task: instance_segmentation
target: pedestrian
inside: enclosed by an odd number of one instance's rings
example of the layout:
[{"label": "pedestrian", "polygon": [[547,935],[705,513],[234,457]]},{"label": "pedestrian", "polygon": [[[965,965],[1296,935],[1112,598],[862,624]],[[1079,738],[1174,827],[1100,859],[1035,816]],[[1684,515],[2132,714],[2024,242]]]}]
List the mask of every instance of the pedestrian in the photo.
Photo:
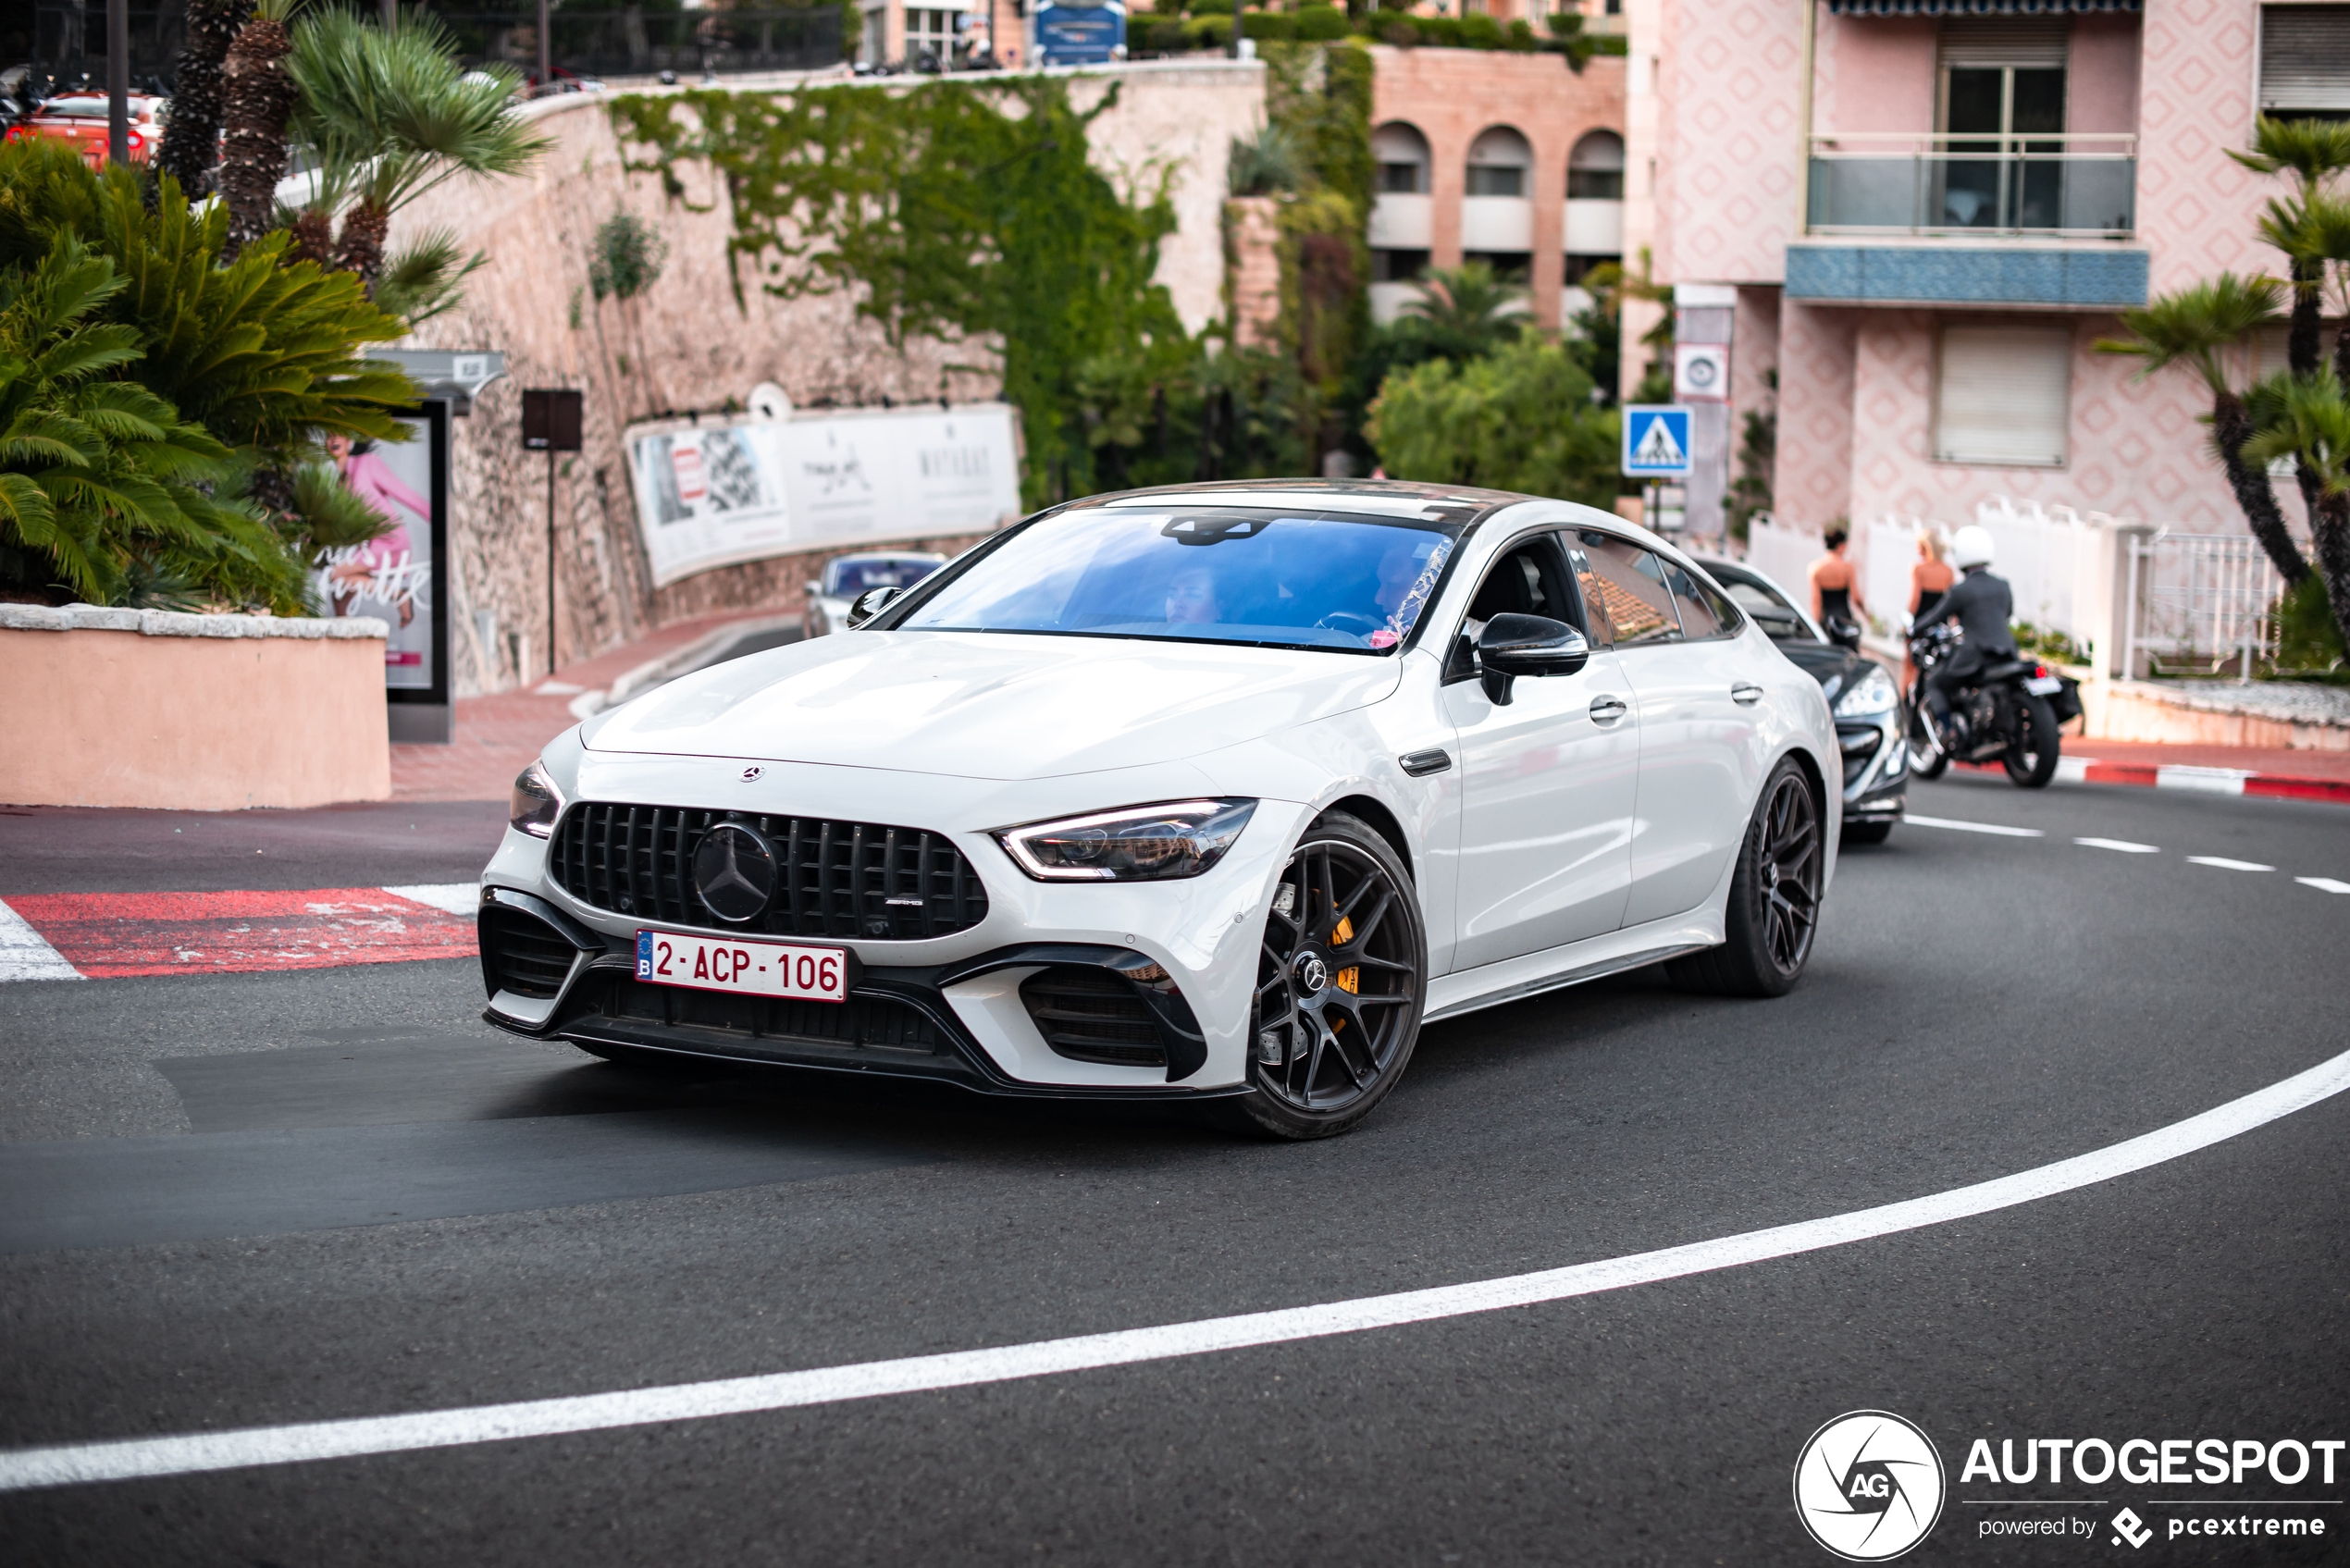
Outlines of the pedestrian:
[{"label": "pedestrian", "polygon": [[1809,569],[1814,619],[1825,629],[1839,623],[1857,629],[1867,611],[1854,568],[1844,553],[1849,536],[1844,528],[1831,526],[1824,537],[1824,552]]},{"label": "pedestrian", "polygon": [[1916,534],[1918,561],[1913,564],[1911,575],[1911,588],[1908,608],[1913,621],[1952,586],[1957,574],[1946,558],[1945,548],[1938,529],[1930,525],[1921,525]]}]

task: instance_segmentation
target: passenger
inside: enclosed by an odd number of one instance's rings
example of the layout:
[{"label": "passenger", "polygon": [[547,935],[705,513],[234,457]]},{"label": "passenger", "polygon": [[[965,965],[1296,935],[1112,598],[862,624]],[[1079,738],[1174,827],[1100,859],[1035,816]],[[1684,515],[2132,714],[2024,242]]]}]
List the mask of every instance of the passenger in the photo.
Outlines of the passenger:
[{"label": "passenger", "polygon": [[1205,565],[1179,570],[1170,579],[1166,599],[1165,619],[1169,625],[1211,624],[1221,622],[1222,616],[1214,573]]},{"label": "passenger", "polygon": [[1913,621],[1949,589],[1956,578],[1956,573],[1946,560],[1943,543],[1938,529],[1922,525],[1917,531],[1918,560],[1911,571],[1911,592],[1908,608]]}]

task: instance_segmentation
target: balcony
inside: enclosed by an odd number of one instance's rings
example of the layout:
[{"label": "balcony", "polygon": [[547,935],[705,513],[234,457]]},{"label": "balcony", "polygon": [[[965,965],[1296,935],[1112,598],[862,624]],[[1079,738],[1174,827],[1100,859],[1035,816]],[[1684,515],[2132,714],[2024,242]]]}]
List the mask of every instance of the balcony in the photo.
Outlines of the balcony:
[{"label": "balcony", "polygon": [[1841,133],[1812,136],[1809,164],[1807,228],[1813,235],[1948,237],[1965,240],[1999,238],[2128,239],[2134,233],[2135,136],[2123,134],[1945,135],[1919,133]]}]

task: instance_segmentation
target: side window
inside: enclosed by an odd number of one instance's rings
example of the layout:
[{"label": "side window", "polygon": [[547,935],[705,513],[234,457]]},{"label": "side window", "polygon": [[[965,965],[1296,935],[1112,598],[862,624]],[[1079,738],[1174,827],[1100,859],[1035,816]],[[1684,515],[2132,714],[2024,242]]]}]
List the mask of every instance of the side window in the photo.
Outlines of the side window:
[{"label": "side window", "polygon": [[1741,622],[1738,611],[1715,589],[1678,564],[1659,558],[1687,639],[1695,640],[1735,635]]},{"label": "side window", "polygon": [[1445,675],[1446,682],[1472,679],[1478,672],[1473,649],[1485,623],[1497,614],[1515,613],[1542,616],[1589,631],[1557,536],[1545,533],[1517,541],[1490,566],[1453,643]]},{"label": "side window", "polygon": [[1577,538],[1591,570],[1591,587],[1613,626],[1614,646],[1621,648],[1680,640],[1683,636],[1680,616],[1666,580],[1668,565],[1651,552],[1599,530],[1581,530]]}]

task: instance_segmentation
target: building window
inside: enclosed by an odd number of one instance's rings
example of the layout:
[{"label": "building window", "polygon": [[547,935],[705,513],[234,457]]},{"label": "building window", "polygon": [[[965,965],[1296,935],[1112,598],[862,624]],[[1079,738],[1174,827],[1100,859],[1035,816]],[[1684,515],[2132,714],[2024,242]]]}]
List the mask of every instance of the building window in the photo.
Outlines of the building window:
[{"label": "building window", "polygon": [[927,8],[906,10],[906,52],[909,60],[927,50],[944,61],[951,53],[959,12]]},{"label": "building window", "polygon": [[1525,198],[1528,193],[1528,174],[1533,161],[1530,146],[1521,134],[1506,127],[1493,127],[1479,134],[1472,143],[1467,157],[1466,193],[1472,197]]},{"label": "building window", "polygon": [[2350,5],[2271,5],[2261,6],[2260,108],[2266,114],[2337,120],[2350,118]]},{"label": "building window", "polygon": [[2062,227],[2063,142],[2021,140],[2036,135],[2058,137],[2065,130],[2069,38],[2062,18],[1953,19],[1945,22],[1938,43],[1940,119],[1949,156],[1937,161],[1941,224],[1960,228],[2051,229]]},{"label": "building window", "polygon": [[1372,148],[1378,169],[1378,190],[1379,193],[1420,194],[1429,191],[1429,154],[1427,141],[1416,128],[1404,122],[1392,122],[1379,127],[1372,134]]},{"label": "building window", "polygon": [[1949,326],[1942,330],[1936,388],[1935,454],[1938,461],[1979,464],[2059,467],[2066,463],[2072,335],[2069,327],[2023,326]]},{"label": "building window", "polygon": [[1570,200],[1622,201],[1625,166],[1625,145],[1622,138],[1611,130],[1593,130],[1578,140],[1570,154],[1566,194]]},{"label": "building window", "polygon": [[1529,253],[1515,252],[1478,252],[1464,251],[1463,262],[1482,262],[1490,267],[1499,280],[1523,287],[1529,281],[1532,258]]},{"label": "building window", "polygon": [[1429,265],[1430,253],[1426,250],[1375,249],[1370,252],[1372,272],[1370,280],[1375,283],[1411,283],[1421,278]]}]

